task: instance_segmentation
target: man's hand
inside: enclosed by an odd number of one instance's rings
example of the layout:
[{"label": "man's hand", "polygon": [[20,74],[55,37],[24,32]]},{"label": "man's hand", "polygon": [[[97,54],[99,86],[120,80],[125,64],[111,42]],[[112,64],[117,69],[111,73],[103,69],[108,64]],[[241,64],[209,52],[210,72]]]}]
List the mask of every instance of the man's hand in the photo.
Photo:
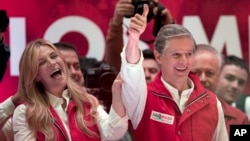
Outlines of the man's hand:
[{"label": "man's hand", "polygon": [[154,24],[153,35],[156,36],[157,36],[157,34],[160,29],[163,25],[170,24],[174,24],[175,22],[169,10],[162,5],[162,4],[157,1],[159,0],[154,0],[154,5],[155,5],[153,9],[155,23]]},{"label": "man's hand", "polygon": [[174,23],[174,19],[173,19],[170,11],[160,3],[159,4],[159,0],[154,0],[154,6],[153,10],[154,16],[158,18],[159,17],[160,17],[163,25],[167,24],[171,24]]},{"label": "man's hand", "polygon": [[131,20],[128,31],[129,32],[129,36],[131,36],[139,39],[140,35],[145,31],[147,24],[147,17],[149,10],[149,8],[147,4],[144,4],[143,11],[142,15],[138,14],[135,14],[135,16],[131,18]]},{"label": "man's hand", "polygon": [[131,2],[131,0],[119,0],[115,7],[113,22],[114,25],[118,25],[117,26],[122,24],[123,18],[123,17],[128,16],[132,16],[134,12],[134,7]]}]

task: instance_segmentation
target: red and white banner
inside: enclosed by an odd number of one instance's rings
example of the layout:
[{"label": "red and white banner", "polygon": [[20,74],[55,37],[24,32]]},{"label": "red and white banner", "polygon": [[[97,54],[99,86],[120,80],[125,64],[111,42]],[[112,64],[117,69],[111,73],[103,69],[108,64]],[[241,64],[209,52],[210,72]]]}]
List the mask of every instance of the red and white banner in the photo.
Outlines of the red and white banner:
[{"label": "red and white banner", "polygon": [[[25,46],[30,41],[39,38],[44,38],[54,42],[63,41],[73,43],[77,48],[82,56],[95,57],[99,60],[103,59],[105,48],[105,37],[107,33],[109,21],[113,15],[114,8],[117,0],[51,0],[47,1],[35,0],[15,1],[17,0],[1,0],[0,9],[6,10],[10,19],[10,24],[5,36],[7,42],[10,46],[11,51],[11,55],[4,78],[0,84],[0,102],[16,92],[18,81],[18,66],[20,57]],[[172,15],[176,22],[185,26],[192,32],[197,43],[208,43],[213,45],[219,51],[225,54],[234,54],[245,59],[249,64],[249,54],[250,12],[250,2],[247,0],[234,1],[236,0],[160,0],[161,3],[171,11]],[[152,28],[153,24],[150,23],[141,41],[145,47],[152,47],[146,43],[153,40]],[[123,38],[126,39],[126,33]],[[250,93],[247,89],[246,92]]]}]

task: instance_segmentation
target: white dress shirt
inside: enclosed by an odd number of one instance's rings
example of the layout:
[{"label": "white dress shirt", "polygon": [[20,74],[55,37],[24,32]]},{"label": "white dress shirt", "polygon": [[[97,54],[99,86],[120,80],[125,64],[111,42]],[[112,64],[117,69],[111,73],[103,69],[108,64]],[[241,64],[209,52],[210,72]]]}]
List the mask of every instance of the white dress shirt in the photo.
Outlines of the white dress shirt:
[{"label": "white dress shirt", "polygon": [[15,107],[14,103],[12,101],[10,96],[9,98],[4,101],[1,103],[0,104],[0,126],[1,124],[0,129],[1,129],[0,134],[0,140],[13,141],[13,137],[12,124],[12,119],[11,115],[13,114]]},{"label": "white dress shirt", "polygon": [[[13,114],[15,107],[15,106],[12,101],[10,96],[9,98],[4,101],[1,103],[0,104],[0,125],[4,125],[2,124],[6,121],[6,117],[7,118]],[[0,129],[2,128],[1,126]]]}]

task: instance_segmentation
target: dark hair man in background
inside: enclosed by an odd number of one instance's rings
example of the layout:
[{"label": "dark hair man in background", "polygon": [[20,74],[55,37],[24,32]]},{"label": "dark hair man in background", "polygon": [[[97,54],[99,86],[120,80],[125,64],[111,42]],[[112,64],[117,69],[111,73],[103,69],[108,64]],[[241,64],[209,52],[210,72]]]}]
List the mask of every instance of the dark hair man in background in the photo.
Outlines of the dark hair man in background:
[{"label": "dark hair man in background", "polygon": [[53,44],[58,48],[60,52],[63,56],[67,66],[70,71],[70,74],[73,79],[78,83],[81,85],[85,84],[84,83],[84,78],[81,69],[80,65],[79,54],[77,50],[74,46],[74,45],[67,43],[62,42],[58,42]]},{"label": "dark hair man in background", "polygon": [[230,105],[236,101],[243,93],[247,84],[247,83],[249,76],[249,69],[247,64],[246,61],[238,57],[233,55],[229,55],[224,58],[224,63],[222,64],[220,77],[219,80],[216,93],[220,97],[224,100]]},{"label": "dark hair man in background", "polygon": [[146,82],[148,83],[152,82],[155,77],[160,70],[159,66],[156,60],[155,61],[155,57],[152,50],[150,49],[146,49],[142,51],[144,59],[143,61],[143,65],[145,76]]}]

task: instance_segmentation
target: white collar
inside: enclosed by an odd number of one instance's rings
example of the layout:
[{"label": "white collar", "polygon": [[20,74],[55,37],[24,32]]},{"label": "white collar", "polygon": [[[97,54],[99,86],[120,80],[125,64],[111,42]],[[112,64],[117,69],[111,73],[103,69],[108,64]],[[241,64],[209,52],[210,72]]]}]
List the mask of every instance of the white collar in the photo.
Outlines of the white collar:
[{"label": "white collar", "polygon": [[67,103],[66,105],[66,109],[67,109],[69,102],[69,101],[71,97],[71,96],[68,91],[68,89],[65,89],[62,94],[62,97],[58,97],[48,92],[45,93],[47,94],[50,101],[50,104],[53,105],[51,106],[55,108],[56,107],[63,104],[64,102],[63,98],[64,99],[65,99]]}]

